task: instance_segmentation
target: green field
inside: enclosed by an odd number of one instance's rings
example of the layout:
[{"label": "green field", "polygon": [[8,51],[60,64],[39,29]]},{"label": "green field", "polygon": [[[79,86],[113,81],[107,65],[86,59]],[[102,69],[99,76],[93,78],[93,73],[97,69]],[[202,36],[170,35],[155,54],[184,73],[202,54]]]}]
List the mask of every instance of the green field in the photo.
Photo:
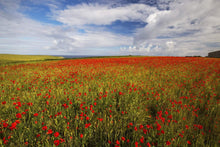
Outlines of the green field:
[{"label": "green field", "polygon": [[4,54],[0,54],[0,64],[16,63],[23,62],[33,61],[37,61],[52,60],[63,59],[63,57],[59,57],[44,55],[20,55]]},{"label": "green field", "polygon": [[50,61],[4,65],[0,66],[0,146],[67,146],[110,147],[114,146],[127,147],[136,147],[169,146],[216,147],[220,145],[220,60],[212,58],[158,57],[116,57],[114,58],[100,58]]}]

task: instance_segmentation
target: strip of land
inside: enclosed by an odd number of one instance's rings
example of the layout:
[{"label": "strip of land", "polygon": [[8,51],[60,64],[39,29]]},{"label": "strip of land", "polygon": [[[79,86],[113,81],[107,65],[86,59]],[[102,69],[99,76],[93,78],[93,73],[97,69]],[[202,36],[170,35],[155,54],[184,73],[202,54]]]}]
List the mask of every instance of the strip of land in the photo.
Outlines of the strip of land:
[{"label": "strip of land", "polygon": [[0,64],[16,63],[22,62],[35,61],[40,61],[51,60],[55,60],[64,59],[64,57],[51,56],[47,55],[20,55],[4,54],[0,54]]}]

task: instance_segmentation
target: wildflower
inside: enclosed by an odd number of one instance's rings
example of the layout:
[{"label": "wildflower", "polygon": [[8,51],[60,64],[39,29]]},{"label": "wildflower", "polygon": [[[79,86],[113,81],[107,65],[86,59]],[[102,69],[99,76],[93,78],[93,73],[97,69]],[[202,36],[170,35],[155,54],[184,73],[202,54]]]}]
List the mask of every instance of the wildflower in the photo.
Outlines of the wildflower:
[{"label": "wildflower", "polygon": [[135,147],[138,147],[138,142],[136,140],[135,145]]},{"label": "wildflower", "polygon": [[65,142],[65,140],[61,138],[60,139],[61,144],[63,142]]},{"label": "wildflower", "polygon": [[15,121],[18,125],[20,122],[20,120],[15,120]]},{"label": "wildflower", "polygon": [[38,113],[35,113],[34,116],[38,116]]},{"label": "wildflower", "polygon": [[116,139],[116,144],[119,145],[121,143],[117,140]]},{"label": "wildflower", "polygon": [[3,123],[3,127],[7,128],[6,127],[10,124],[4,123]]},{"label": "wildflower", "polygon": [[145,145],[147,145],[147,147],[151,147],[150,143],[149,142]]},{"label": "wildflower", "polygon": [[90,123],[86,124],[85,123],[85,128],[87,128],[92,124]]},{"label": "wildflower", "polygon": [[59,140],[55,140],[54,143],[57,147],[60,143],[60,141]]},{"label": "wildflower", "polygon": [[47,130],[47,126],[43,126],[42,129],[43,130]]},{"label": "wildflower", "polygon": [[137,127],[134,127],[134,130],[137,131]]},{"label": "wildflower", "polygon": [[145,126],[141,125],[140,124],[139,129],[143,129],[143,127]]},{"label": "wildflower", "polygon": [[170,145],[172,143],[170,141],[166,141],[166,145]]},{"label": "wildflower", "polygon": [[144,143],[144,137],[142,136],[140,140],[141,143]]},{"label": "wildflower", "polygon": [[17,123],[15,121],[14,124],[13,122],[9,128],[11,130],[16,129]]},{"label": "wildflower", "polygon": [[21,113],[17,113],[16,116],[18,118],[22,118],[22,117]]},{"label": "wildflower", "polygon": [[187,144],[191,145],[191,142],[189,141],[187,141]]},{"label": "wildflower", "polygon": [[157,124],[157,130],[159,131],[161,129],[161,125],[159,124]]},{"label": "wildflower", "polygon": [[125,137],[121,137],[121,140],[125,141]]},{"label": "wildflower", "polygon": [[6,144],[8,143],[8,140],[4,140],[3,143]]},{"label": "wildflower", "polygon": [[48,134],[52,134],[53,133],[52,129],[49,129],[47,133]]},{"label": "wildflower", "polygon": [[40,134],[37,134],[36,136],[37,138],[40,137]]}]

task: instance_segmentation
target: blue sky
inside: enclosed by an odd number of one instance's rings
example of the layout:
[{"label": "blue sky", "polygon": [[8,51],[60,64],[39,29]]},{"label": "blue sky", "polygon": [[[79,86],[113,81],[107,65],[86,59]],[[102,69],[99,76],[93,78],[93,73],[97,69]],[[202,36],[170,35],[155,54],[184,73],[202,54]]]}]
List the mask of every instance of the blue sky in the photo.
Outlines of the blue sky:
[{"label": "blue sky", "polygon": [[220,0],[0,0],[0,53],[19,54],[54,55],[138,55],[161,56],[176,56],[197,55],[206,56],[208,52],[220,49]]}]

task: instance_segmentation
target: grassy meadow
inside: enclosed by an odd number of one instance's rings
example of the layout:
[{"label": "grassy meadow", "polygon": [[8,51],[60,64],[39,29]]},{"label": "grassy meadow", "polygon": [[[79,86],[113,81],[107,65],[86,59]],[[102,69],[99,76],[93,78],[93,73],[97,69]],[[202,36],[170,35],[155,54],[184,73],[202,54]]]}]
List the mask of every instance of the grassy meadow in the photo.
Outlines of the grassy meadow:
[{"label": "grassy meadow", "polygon": [[116,146],[125,147],[180,146],[211,147],[216,146],[220,146],[220,106],[219,102],[220,96],[220,59],[208,58],[162,57],[122,57],[120,58],[102,58],[84,59],[66,60],[4,65],[0,66],[0,146],[71,146],[106,147]]},{"label": "grassy meadow", "polygon": [[0,54],[0,64],[4,64],[15,63],[21,62],[36,61],[50,60],[63,59],[63,57],[58,57],[46,55],[20,55],[4,54]]}]

